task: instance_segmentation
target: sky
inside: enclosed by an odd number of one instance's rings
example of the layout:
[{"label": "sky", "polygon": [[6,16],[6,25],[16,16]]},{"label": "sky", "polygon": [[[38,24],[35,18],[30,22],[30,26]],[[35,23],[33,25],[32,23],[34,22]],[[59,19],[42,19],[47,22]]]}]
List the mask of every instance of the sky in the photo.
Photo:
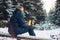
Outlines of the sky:
[{"label": "sky", "polygon": [[50,10],[55,10],[56,2],[58,0],[41,0],[43,4],[43,8],[42,6],[43,10],[47,10],[46,11],[47,17],[48,15]]}]

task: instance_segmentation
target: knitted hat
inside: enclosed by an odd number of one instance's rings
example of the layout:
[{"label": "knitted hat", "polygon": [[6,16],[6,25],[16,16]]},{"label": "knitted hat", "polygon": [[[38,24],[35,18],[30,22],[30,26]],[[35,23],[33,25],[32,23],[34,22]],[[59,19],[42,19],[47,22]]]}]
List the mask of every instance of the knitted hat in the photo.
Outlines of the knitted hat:
[{"label": "knitted hat", "polygon": [[19,4],[14,7],[19,8],[23,7],[23,4],[21,3],[17,3]]}]

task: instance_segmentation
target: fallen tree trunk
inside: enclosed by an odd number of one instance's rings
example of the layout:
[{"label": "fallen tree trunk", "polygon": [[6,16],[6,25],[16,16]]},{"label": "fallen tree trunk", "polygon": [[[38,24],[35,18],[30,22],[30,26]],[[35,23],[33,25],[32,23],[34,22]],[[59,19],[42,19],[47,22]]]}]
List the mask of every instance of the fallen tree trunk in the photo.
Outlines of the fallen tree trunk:
[{"label": "fallen tree trunk", "polygon": [[20,35],[16,37],[12,37],[10,34],[6,33],[0,33],[0,37],[5,37],[16,38],[18,40],[24,39],[25,40],[40,40],[40,38],[33,36],[24,36]]}]

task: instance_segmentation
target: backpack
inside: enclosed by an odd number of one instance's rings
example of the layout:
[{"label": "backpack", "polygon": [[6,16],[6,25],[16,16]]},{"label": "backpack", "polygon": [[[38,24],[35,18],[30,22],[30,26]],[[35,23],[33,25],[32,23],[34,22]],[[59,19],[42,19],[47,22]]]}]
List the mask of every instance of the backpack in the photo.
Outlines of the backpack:
[{"label": "backpack", "polygon": [[17,37],[17,36],[14,31],[13,24],[9,22],[8,21],[7,27],[8,25],[8,30],[9,34],[13,37]]}]

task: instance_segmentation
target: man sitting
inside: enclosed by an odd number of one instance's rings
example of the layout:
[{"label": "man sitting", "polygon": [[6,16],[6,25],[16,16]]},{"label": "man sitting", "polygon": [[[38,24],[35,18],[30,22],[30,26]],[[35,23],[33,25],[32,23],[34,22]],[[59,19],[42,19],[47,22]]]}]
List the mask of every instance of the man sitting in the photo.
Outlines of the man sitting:
[{"label": "man sitting", "polygon": [[13,16],[10,18],[10,22],[13,26],[12,30],[13,29],[14,29],[14,33],[16,37],[18,34],[22,34],[28,32],[29,32],[29,35],[34,36],[35,36],[35,34],[33,30],[33,27],[29,25],[28,26],[26,22],[25,21],[25,17],[24,19],[25,14],[24,10],[25,11],[23,6],[18,6],[17,8],[16,6],[16,10],[13,12]]}]

